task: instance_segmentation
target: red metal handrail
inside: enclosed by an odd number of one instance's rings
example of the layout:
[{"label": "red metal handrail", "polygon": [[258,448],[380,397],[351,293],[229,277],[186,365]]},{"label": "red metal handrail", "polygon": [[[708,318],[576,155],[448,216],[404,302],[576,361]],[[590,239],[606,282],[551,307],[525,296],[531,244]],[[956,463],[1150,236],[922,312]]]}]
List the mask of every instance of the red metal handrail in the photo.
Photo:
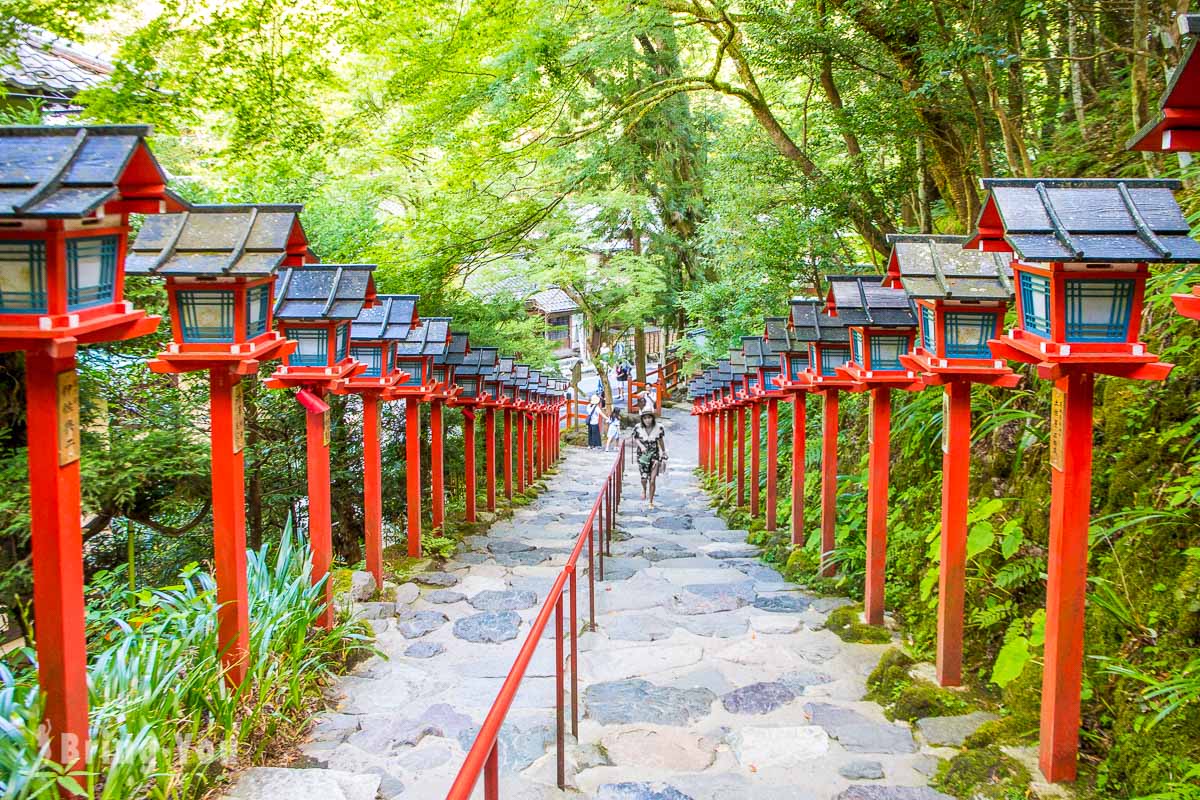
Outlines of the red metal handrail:
[{"label": "red metal handrail", "polygon": [[447,800],[469,800],[481,774],[484,778],[484,800],[499,800],[498,735],[551,615],[555,616],[556,675],[556,712],[557,786],[565,789],[565,712],[564,687],[565,679],[563,618],[564,588],[569,582],[570,632],[571,735],[578,737],[578,682],[577,659],[578,648],[577,577],[576,563],[586,543],[588,550],[589,620],[591,627],[595,628],[595,577],[597,564],[595,538],[597,527],[602,538],[598,561],[600,581],[604,579],[604,558],[611,555],[611,540],[616,514],[621,501],[626,447],[622,445],[563,569],[556,578],[492,706],[447,795]]}]

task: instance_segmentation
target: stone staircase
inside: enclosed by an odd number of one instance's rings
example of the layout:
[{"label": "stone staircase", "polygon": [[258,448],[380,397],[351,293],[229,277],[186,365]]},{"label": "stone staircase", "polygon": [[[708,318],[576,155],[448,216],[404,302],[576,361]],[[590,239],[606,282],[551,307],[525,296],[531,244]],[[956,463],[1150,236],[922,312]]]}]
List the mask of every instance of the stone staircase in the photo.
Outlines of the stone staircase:
[{"label": "stone staircase", "polygon": [[[553,641],[542,642],[500,737],[502,798],[594,797],[604,800],[831,800],[935,800],[946,797],[926,785],[949,749],[933,745],[906,724],[889,722],[877,704],[864,700],[865,681],[886,646],[847,643],[823,628],[828,613],[849,600],[811,597],[758,560],[743,531],[729,530],[713,512],[695,480],[695,426],[684,412],[668,412],[670,459],[654,511],[639,500],[636,464],[631,460],[606,580],[597,584],[597,628],[580,639],[580,736],[568,745],[567,791],[555,785]],[[541,604],[562,566],[614,455],[572,448],[540,498],[476,538],[440,571],[400,587],[398,603],[374,621],[383,658],[373,658],[339,683],[339,708],[318,718],[295,769],[248,769],[225,796],[242,800],[443,799]],[[586,580],[581,573],[579,611],[587,618]],[[921,726],[963,729],[965,720]],[[932,742],[945,736],[929,729]]]}]

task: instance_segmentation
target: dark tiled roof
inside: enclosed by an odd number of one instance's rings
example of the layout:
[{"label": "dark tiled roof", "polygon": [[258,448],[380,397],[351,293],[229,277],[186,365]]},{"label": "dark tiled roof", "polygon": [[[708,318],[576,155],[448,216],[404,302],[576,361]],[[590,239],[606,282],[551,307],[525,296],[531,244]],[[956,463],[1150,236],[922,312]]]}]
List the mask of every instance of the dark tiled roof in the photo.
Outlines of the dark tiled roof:
[{"label": "dark tiled roof", "polygon": [[41,30],[29,29],[22,33],[8,59],[0,62],[0,77],[12,93],[39,96],[66,101],[82,91],[94,87],[111,75],[113,66],[76,45],[57,38]]},{"label": "dark tiled roof", "polygon": [[512,380],[515,361],[514,357],[500,355],[497,359],[496,366],[491,377],[487,380],[493,380],[508,384]]},{"label": "dark tiled roof", "polygon": [[812,342],[842,344],[850,342],[846,318],[841,315],[837,317],[831,317],[824,313],[824,302],[814,298],[803,297],[793,299],[790,304],[791,316],[790,328],[794,342]]},{"label": "dark tiled roof", "polygon": [[757,369],[763,366],[770,360],[773,364],[775,360],[767,350],[766,341],[760,336],[746,336],[742,338],[743,346],[743,358],[748,369]]},{"label": "dark tiled roof", "polygon": [[351,335],[353,340],[364,341],[388,340],[399,341],[407,338],[415,325],[420,325],[416,311],[419,295],[379,295],[375,306],[363,309],[353,323]]},{"label": "dark tiled roof", "polygon": [[553,314],[573,312],[579,310],[579,307],[564,290],[556,287],[549,287],[530,296],[527,302],[544,314]]},{"label": "dark tiled roof", "polygon": [[986,179],[981,182],[989,194],[981,215],[981,224],[997,214],[1004,230],[1004,237],[1020,259],[1033,262],[1067,261],[1180,263],[1200,261],[1200,244],[1189,238],[1190,227],[1172,193],[1183,184],[1174,180],[1048,179]]},{"label": "dark tiled roof", "polygon": [[826,276],[838,318],[849,326],[910,327],[917,323],[910,299],[903,289],[894,289],[883,285],[878,276],[843,275],[839,276]]},{"label": "dark tiled roof", "polygon": [[433,364],[440,366],[446,365],[457,366],[463,364],[466,356],[470,351],[468,334],[463,332],[452,332],[448,344],[443,353],[434,357]]},{"label": "dark tiled roof", "polygon": [[397,355],[410,357],[423,356],[429,356],[436,357],[444,354],[449,346],[450,338],[450,318],[443,317],[423,318],[420,324],[411,329],[408,336],[398,342]]},{"label": "dark tiled roof", "polygon": [[322,264],[288,268],[278,273],[274,317],[284,321],[356,320],[371,292],[373,265],[334,265]]},{"label": "dark tiled roof", "polygon": [[108,126],[0,126],[0,217],[81,218],[93,212],[104,202],[116,198],[128,168],[137,162],[140,182],[150,188],[165,184],[166,178],[144,142],[151,128],[141,125]]},{"label": "dark tiled roof", "polygon": [[794,342],[789,334],[786,317],[769,317],[764,320],[765,330],[764,346],[769,357],[776,357],[782,353],[802,348],[800,342]]},{"label": "dark tiled roof", "polygon": [[897,274],[905,292],[912,298],[937,298],[960,301],[1010,301],[1013,296],[1011,258],[1006,254],[963,249],[969,237],[929,235],[892,235],[887,236],[893,248],[889,260],[889,276]]},{"label": "dark tiled roof", "polygon": [[738,348],[731,348],[729,351],[729,361],[733,377],[739,378],[747,373],[747,366],[745,354],[743,350]]},{"label": "dark tiled roof", "polygon": [[456,376],[471,377],[477,376],[489,380],[496,367],[498,352],[497,348],[491,347],[472,348],[466,355],[462,363],[456,370]]},{"label": "dark tiled roof", "polygon": [[298,216],[302,205],[216,205],[210,206],[194,206],[182,213],[147,216],[125,262],[127,274],[158,274],[172,276],[214,277],[227,275],[250,277],[270,276],[282,265],[289,252],[302,256],[307,244]]}]

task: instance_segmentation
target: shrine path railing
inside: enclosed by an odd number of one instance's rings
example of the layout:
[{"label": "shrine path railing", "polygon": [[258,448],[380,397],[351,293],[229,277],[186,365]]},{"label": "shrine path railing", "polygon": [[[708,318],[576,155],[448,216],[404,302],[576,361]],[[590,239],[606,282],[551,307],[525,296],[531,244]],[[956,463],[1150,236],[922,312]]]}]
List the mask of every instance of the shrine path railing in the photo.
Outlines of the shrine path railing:
[{"label": "shrine path railing", "polygon": [[[499,776],[498,735],[552,614],[554,618],[554,632],[556,659],[556,730],[557,786],[565,789],[565,738],[566,706],[564,687],[568,668],[565,660],[564,603],[569,607],[569,657],[571,734],[578,737],[579,704],[578,679],[578,576],[577,563],[586,545],[588,564],[588,617],[591,628],[595,628],[595,580],[604,580],[604,558],[611,555],[611,541],[615,517],[621,501],[626,449],[623,444],[601,488],[564,567],[557,577],[537,615],[510,671],[447,795],[447,800],[469,800],[480,776],[484,778],[484,800],[499,800]],[[599,549],[596,545],[597,534],[600,538]]]}]

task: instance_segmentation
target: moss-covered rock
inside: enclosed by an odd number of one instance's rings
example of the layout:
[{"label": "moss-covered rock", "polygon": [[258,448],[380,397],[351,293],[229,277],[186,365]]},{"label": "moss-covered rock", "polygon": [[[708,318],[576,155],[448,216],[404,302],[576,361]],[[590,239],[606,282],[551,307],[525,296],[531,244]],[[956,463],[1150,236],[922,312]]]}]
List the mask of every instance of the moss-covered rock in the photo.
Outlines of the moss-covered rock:
[{"label": "moss-covered rock", "polygon": [[862,606],[844,606],[831,612],[826,621],[825,628],[835,633],[844,641],[850,642],[883,644],[891,641],[891,637],[887,630],[882,628],[865,624],[861,620]]},{"label": "moss-covered rock", "polygon": [[910,671],[915,661],[903,651],[897,648],[893,648],[884,652],[877,665],[868,678],[866,684],[868,692],[867,698],[880,702],[890,702],[902,688],[911,682]]},{"label": "moss-covered rock", "polygon": [[1031,776],[1025,767],[995,746],[982,749],[964,751],[943,764],[934,783],[937,789],[960,798],[969,798],[973,800],[1020,800],[1029,796]]},{"label": "moss-covered rock", "polygon": [[966,701],[953,693],[925,681],[916,680],[900,689],[888,711],[889,718],[911,721],[927,717],[950,716],[964,713],[970,708]]}]

